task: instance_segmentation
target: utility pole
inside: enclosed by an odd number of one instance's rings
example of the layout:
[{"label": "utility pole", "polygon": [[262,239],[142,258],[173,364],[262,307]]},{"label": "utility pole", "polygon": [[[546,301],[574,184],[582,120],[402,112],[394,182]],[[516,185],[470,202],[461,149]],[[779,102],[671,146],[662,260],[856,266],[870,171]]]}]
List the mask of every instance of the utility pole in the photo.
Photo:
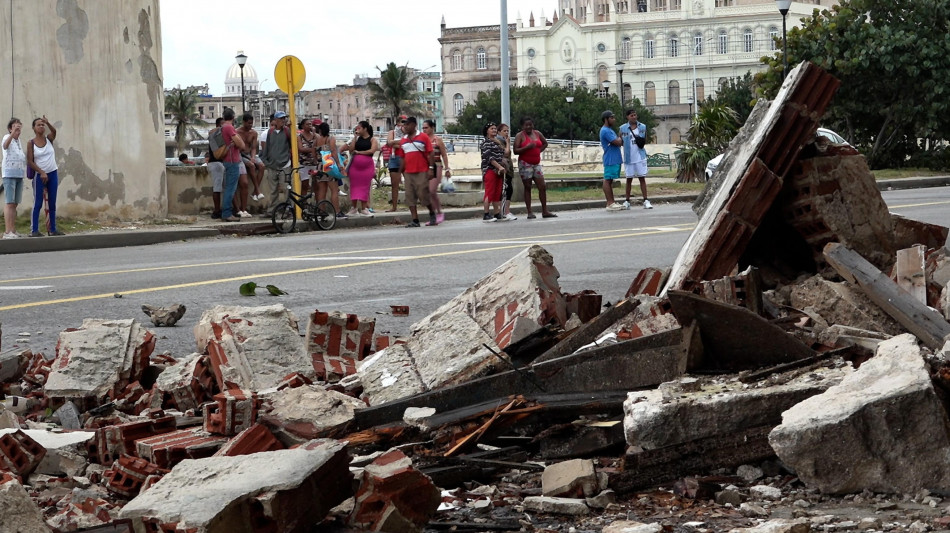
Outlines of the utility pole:
[{"label": "utility pole", "polygon": [[507,17],[507,0],[500,0],[500,6],[501,12],[500,16],[501,62],[501,122],[511,125],[510,116],[510,82],[509,78],[510,64],[509,41]]}]

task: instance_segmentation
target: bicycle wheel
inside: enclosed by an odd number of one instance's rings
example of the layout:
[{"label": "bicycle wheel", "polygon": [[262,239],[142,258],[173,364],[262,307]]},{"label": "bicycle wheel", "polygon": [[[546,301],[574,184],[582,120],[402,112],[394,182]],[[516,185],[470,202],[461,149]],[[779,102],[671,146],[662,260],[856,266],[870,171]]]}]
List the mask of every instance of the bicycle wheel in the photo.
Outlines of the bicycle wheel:
[{"label": "bicycle wheel", "polygon": [[326,200],[322,200],[316,204],[314,221],[321,230],[330,230],[334,228],[336,221],[336,213],[332,204],[332,203]]},{"label": "bicycle wheel", "polygon": [[276,231],[282,234],[292,232],[296,224],[296,212],[293,204],[289,202],[283,202],[275,207],[272,214],[272,222]]}]

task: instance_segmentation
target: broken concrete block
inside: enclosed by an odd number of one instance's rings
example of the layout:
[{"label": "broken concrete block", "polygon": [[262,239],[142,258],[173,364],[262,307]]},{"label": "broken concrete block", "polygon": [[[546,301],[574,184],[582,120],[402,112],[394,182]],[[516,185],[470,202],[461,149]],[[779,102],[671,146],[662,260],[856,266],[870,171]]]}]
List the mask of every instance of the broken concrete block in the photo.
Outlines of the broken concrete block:
[{"label": "broken concrete block", "polygon": [[300,337],[296,317],[282,305],[254,307],[239,307],[217,306],[205,312],[195,327],[195,334],[199,353],[207,350],[220,391],[235,388],[257,391],[278,386],[289,373],[298,372],[311,378],[314,374],[313,368]]},{"label": "broken concrete block", "polygon": [[103,478],[109,491],[127,498],[133,498],[139,494],[148,479],[153,476],[161,477],[169,472],[144,459],[127,456],[123,456],[116,461],[112,467],[103,474]]},{"label": "broken concrete block", "polygon": [[0,383],[8,383],[16,381],[22,377],[26,370],[33,355],[30,349],[23,350],[9,351],[4,353],[0,353]]},{"label": "broken concrete block", "polygon": [[847,493],[865,490],[892,493],[912,493],[919,489],[950,490],[950,427],[942,404],[935,392],[916,338],[908,333],[880,343],[874,357],[862,364],[859,369],[823,393],[797,404],[782,415],[782,423],[769,434],[769,442],[781,460],[795,470],[802,482],[825,493]]},{"label": "broken concrete block", "polygon": [[839,368],[822,368],[774,385],[763,381],[750,386],[735,379],[706,384],[696,392],[683,392],[675,397],[665,398],[662,390],[653,390],[629,393],[624,405],[624,427],[627,444],[648,449],[656,449],[720,435],[729,435],[757,427],[779,425],[783,411],[807,398],[823,392],[833,385],[839,383],[849,372],[849,366]]},{"label": "broken concrete block", "polygon": [[780,500],[782,496],[782,492],[781,489],[767,485],[756,485],[749,488],[750,497],[759,500]]},{"label": "broken concrete block", "polygon": [[75,493],[71,493],[57,503],[58,512],[47,520],[48,525],[58,531],[96,531],[97,527],[112,524],[118,517],[119,507],[101,498],[87,497],[80,496]]},{"label": "broken concrete block", "polygon": [[169,327],[173,326],[182,318],[187,308],[181,304],[175,304],[167,307],[159,307],[148,305],[143,305],[142,310],[151,320],[154,325],[160,327]]},{"label": "broken concrete block", "polygon": [[231,389],[215,395],[213,401],[204,405],[204,430],[210,433],[228,436],[233,436],[248,428],[256,422],[261,404],[256,392]]},{"label": "broken concrete block", "polygon": [[592,497],[588,497],[584,500],[589,507],[595,509],[606,509],[608,505],[616,503],[617,499],[616,493],[613,490],[607,489]]},{"label": "broken concrete block", "polygon": [[593,463],[590,459],[575,459],[549,465],[545,468],[542,474],[542,492],[543,496],[577,498],[584,496],[591,497],[597,494],[599,487]]},{"label": "broken concrete block", "polygon": [[353,420],[355,410],[366,406],[362,401],[335,391],[329,391],[317,385],[305,385],[300,387],[284,389],[275,393],[268,398],[270,409],[262,418],[263,422],[269,426],[286,442],[305,441],[315,438],[328,436],[341,429]]},{"label": "broken concrete block", "polygon": [[[83,475],[88,463],[85,457],[85,444],[95,437],[95,432],[83,431],[56,432],[41,430],[28,430],[21,430],[46,451],[35,471],[35,473],[56,476],[65,475],[71,477]],[[0,430],[0,434],[4,434],[4,430]]]},{"label": "broken concrete block", "polygon": [[87,452],[91,460],[96,460],[102,465],[110,465],[122,455],[136,455],[136,441],[142,439],[165,433],[169,433],[176,430],[175,416],[159,416],[155,418],[105,426],[97,429],[95,438],[87,444]]},{"label": "broken concrete block", "polygon": [[787,519],[778,519],[770,520],[752,527],[744,528],[735,528],[730,530],[729,533],[810,533],[811,526],[807,519],[802,518],[793,520]]},{"label": "broken concrete block", "polygon": [[392,450],[377,458],[364,468],[359,489],[355,498],[355,506],[348,521],[350,525],[364,531],[393,532],[421,532],[438,508],[441,501],[441,492],[432,482],[430,478],[413,467],[410,459],[398,450]]},{"label": "broken concrete block", "polygon": [[626,520],[621,520],[613,522],[602,529],[602,533],[661,533],[664,529],[660,523],[644,523]]},{"label": "broken concrete block", "polygon": [[680,326],[675,316],[671,313],[667,299],[644,294],[634,297],[636,304],[635,310],[624,316],[606,331],[616,332],[618,338],[623,340],[637,338],[675,329]]},{"label": "broken concrete block", "polygon": [[797,309],[810,309],[832,324],[885,333],[889,335],[897,335],[905,331],[900,324],[874,303],[861,290],[846,282],[832,282],[816,275],[792,286],[787,304]]},{"label": "broken concrete block", "polygon": [[375,319],[337,312],[327,313],[316,310],[310,316],[306,336],[306,351],[310,355],[317,379],[335,383],[343,377],[356,374],[357,363],[362,360],[371,353],[375,329]]},{"label": "broken concrete block", "polygon": [[529,496],[524,499],[524,506],[525,510],[552,514],[556,514],[578,516],[589,514],[590,510],[583,499],[565,498],[541,496]]},{"label": "broken concrete block", "polygon": [[0,469],[9,471],[20,476],[27,476],[37,468],[46,454],[45,448],[28,435],[24,430],[9,430],[0,431]]},{"label": "broken concrete block", "polygon": [[158,392],[156,396],[161,403],[155,407],[173,407],[179,411],[184,412],[195,409],[210,398],[217,390],[217,384],[212,370],[209,356],[196,353],[192,353],[171,366],[166,367],[156,379],[155,387]]},{"label": "broken concrete block", "polygon": [[30,533],[51,532],[50,528],[45,523],[42,511],[32,500],[23,486],[15,480],[0,483],[0,531],[15,533]]},{"label": "broken concrete block", "polygon": [[120,516],[162,531],[192,531],[196,533],[253,533],[259,531],[302,531],[321,521],[331,509],[351,495],[352,488],[345,442],[323,440],[312,442],[298,448],[230,457],[218,457],[183,461],[157,483],[131,501],[122,509]]},{"label": "broken concrete block", "polygon": [[20,426],[17,415],[12,412],[7,410],[0,405],[0,429],[19,429]]},{"label": "broken concrete block", "polygon": [[44,387],[45,394],[51,398],[73,399],[82,408],[113,393],[119,392],[131,382],[138,381],[147,365],[155,343],[154,335],[132,319],[114,320],[85,319],[79,329],[68,329],[60,334],[56,350],[57,354]]},{"label": "broken concrete block", "polygon": [[285,447],[273,434],[267,427],[262,424],[255,424],[237,435],[215,453],[215,456],[228,456],[230,457],[247,454],[285,449]]},{"label": "broken concrete block", "polygon": [[81,430],[80,413],[77,407],[72,402],[68,401],[53,414],[53,416],[59,423],[62,428],[68,430]]},{"label": "broken concrete block", "polygon": [[185,459],[198,459],[212,456],[227,442],[227,438],[209,434],[199,429],[183,429],[136,440],[135,444],[136,454],[140,457],[165,469],[169,469]]}]

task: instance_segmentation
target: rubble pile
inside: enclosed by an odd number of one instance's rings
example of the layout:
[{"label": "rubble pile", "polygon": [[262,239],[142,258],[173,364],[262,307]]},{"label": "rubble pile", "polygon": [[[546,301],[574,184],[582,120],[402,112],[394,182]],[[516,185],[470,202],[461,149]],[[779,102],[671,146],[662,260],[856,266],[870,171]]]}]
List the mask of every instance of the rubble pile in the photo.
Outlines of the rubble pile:
[{"label": "rubble pile", "polygon": [[[849,148],[813,140],[813,134],[838,81],[807,62],[790,73],[776,101],[758,105],[695,207],[701,219],[673,266],[646,268],[631,281],[625,298],[602,309],[600,294],[562,294],[552,255],[532,245],[412,327],[404,339],[376,335],[375,320],[339,311],[313,311],[302,333],[297,318],[282,305],[206,309],[195,326],[195,354],[155,354],[157,336],[134,320],[86,319],[80,328],[63,331],[52,358],[26,351],[0,353],[1,392],[13,399],[0,408],[0,531],[139,531],[171,533],[341,531],[584,531],[618,533],[673,531],[796,532],[845,530],[922,532],[950,528],[950,462],[950,265],[946,229],[890,215],[861,156]],[[175,327],[181,313],[146,311],[162,327]]]}]

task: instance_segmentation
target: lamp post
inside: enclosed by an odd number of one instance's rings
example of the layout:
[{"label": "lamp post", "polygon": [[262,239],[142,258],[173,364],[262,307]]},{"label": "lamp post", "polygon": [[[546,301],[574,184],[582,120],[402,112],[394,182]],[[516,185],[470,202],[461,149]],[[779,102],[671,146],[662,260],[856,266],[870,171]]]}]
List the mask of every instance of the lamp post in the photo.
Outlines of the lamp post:
[{"label": "lamp post", "polygon": [[782,79],[784,80],[787,73],[787,51],[786,28],[786,17],[791,5],[791,0],[776,0],[777,7],[783,18],[782,34],[783,40],[783,62]]},{"label": "lamp post", "polygon": [[602,86],[604,91],[603,98],[607,98],[609,94],[609,90],[610,82],[609,80],[605,80],[602,82]]},{"label": "lamp post", "polygon": [[625,64],[623,61],[618,61],[615,65],[618,73],[619,79],[619,91],[621,107],[621,113],[625,113],[624,106],[624,87],[623,80],[622,76]]},{"label": "lamp post", "polygon": [[245,89],[244,82],[244,67],[247,61],[247,56],[242,52],[244,51],[239,51],[237,56],[235,58],[240,68],[241,85],[242,105],[242,114],[246,112]]},{"label": "lamp post", "polygon": [[575,98],[572,96],[568,96],[564,98],[568,104],[569,108],[569,119],[570,141],[570,147],[573,151],[573,125],[572,104]]}]

